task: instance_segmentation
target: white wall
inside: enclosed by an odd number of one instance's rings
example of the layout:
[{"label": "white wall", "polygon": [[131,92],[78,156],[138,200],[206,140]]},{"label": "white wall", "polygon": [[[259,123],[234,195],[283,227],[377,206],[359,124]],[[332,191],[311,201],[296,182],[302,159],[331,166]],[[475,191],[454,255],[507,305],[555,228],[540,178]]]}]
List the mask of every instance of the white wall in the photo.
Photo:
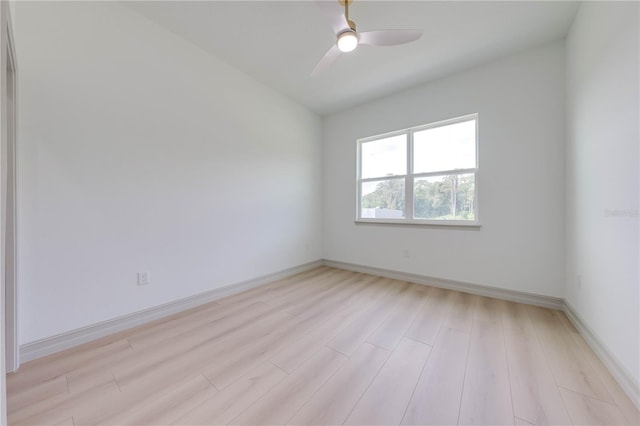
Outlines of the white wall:
[{"label": "white wall", "polygon": [[[322,126],[322,119],[123,6],[99,2],[20,2],[16,7],[16,36],[21,68],[19,141],[20,335],[22,344],[220,287],[265,275],[322,258]],[[136,271],[150,271],[152,285],[141,287],[136,285]]]},{"label": "white wall", "polygon": [[[476,68],[327,117],[324,126],[325,194],[325,257],[333,260],[562,298],[564,269],[564,184],[564,46],[560,41]],[[356,139],[467,114],[479,112],[479,216],[482,228],[477,230],[355,224],[356,188]],[[410,258],[403,258],[402,249],[410,250]]]},{"label": "white wall", "polygon": [[[625,368],[637,387],[640,376],[639,365],[640,356],[639,249],[639,119],[640,36],[639,31],[639,6],[637,2],[583,2],[567,39],[567,104],[566,189],[567,197],[566,220],[566,278],[565,297],[615,359]],[[577,286],[581,275],[581,289]]]}]

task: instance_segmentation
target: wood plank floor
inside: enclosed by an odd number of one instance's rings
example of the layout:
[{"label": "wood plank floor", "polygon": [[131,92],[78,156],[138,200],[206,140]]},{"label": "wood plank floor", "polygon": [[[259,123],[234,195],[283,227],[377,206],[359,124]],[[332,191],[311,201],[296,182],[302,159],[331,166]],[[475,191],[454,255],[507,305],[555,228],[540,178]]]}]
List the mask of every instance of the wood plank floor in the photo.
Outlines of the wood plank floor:
[{"label": "wood plank floor", "polygon": [[561,312],[336,269],[322,266],[194,309],[23,365],[18,373],[7,376],[8,419],[10,425],[138,425],[286,424],[413,425],[477,424],[494,425],[640,424],[640,414],[605,368]]}]

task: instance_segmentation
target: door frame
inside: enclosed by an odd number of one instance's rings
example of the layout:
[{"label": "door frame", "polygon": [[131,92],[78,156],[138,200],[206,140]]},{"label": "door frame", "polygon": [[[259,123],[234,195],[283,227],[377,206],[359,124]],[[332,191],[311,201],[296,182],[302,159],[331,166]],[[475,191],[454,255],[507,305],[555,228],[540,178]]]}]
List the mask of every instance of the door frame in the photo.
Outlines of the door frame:
[{"label": "door frame", "polygon": [[6,147],[3,141],[3,164],[6,168],[3,176],[6,180],[3,186],[2,201],[4,208],[4,215],[5,232],[3,241],[5,249],[4,257],[5,261],[4,277],[5,295],[5,336],[6,366],[7,372],[15,372],[19,366],[18,322],[17,309],[18,294],[17,281],[17,202],[16,198],[17,190],[17,90],[17,66],[13,33],[10,19],[7,20],[5,31],[6,41],[4,52],[6,62],[5,66],[6,74],[4,78],[6,113],[6,129],[4,133],[6,137]]},{"label": "door frame", "polygon": [[17,310],[18,306],[17,265],[17,211],[16,207],[17,123],[17,74],[18,76],[13,32],[9,2],[1,1],[0,10],[0,87],[4,88],[0,101],[0,131],[1,135],[0,158],[0,260],[0,279],[2,299],[0,320],[2,320],[2,373],[15,372],[19,365],[19,354]]}]

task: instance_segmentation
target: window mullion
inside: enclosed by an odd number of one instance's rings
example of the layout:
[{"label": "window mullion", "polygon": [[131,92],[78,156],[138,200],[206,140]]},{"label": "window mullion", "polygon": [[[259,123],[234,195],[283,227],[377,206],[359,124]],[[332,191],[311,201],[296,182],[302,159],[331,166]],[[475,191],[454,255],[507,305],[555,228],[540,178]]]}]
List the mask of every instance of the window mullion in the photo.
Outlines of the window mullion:
[{"label": "window mullion", "polygon": [[413,180],[413,132],[408,130],[407,135],[407,176],[405,180],[405,217],[408,219],[413,219],[414,217]]},{"label": "window mullion", "polygon": [[430,172],[414,174],[413,177],[417,178],[437,176],[459,175],[466,174],[476,173],[476,168],[470,168],[468,169],[463,169],[447,170]]},{"label": "window mullion", "polygon": [[360,220],[362,217],[362,181],[363,183],[362,174],[362,142],[358,142],[356,148],[357,162],[356,169],[357,167],[356,174],[357,187],[356,191],[357,193],[356,206],[356,220]]},{"label": "window mullion", "polygon": [[390,180],[405,179],[406,181],[407,175],[390,175],[388,176],[362,179],[359,181],[363,183],[372,182],[378,182]]}]

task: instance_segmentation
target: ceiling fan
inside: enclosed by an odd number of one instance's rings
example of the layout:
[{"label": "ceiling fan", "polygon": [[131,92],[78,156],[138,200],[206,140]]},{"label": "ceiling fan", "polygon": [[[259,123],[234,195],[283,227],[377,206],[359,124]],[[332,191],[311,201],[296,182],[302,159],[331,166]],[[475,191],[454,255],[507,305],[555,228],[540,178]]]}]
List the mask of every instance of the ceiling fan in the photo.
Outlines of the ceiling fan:
[{"label": "ceiling fan", "polygon": [[321,59],[312,72],[310,76],[315,76],[333,63],[341,53],[351,52],[360,44],[378,46],[393,46],[412,42],[419,39],[422,34],[422,30],[377,30],[362,32],[357,32],[355,22],[349,19],[349,7],[353,0],[339,0],[335,1],[319,0],[315,0],[318,6],[329,19],[332,27],[336,35],[336,42],[325,54]]}]

